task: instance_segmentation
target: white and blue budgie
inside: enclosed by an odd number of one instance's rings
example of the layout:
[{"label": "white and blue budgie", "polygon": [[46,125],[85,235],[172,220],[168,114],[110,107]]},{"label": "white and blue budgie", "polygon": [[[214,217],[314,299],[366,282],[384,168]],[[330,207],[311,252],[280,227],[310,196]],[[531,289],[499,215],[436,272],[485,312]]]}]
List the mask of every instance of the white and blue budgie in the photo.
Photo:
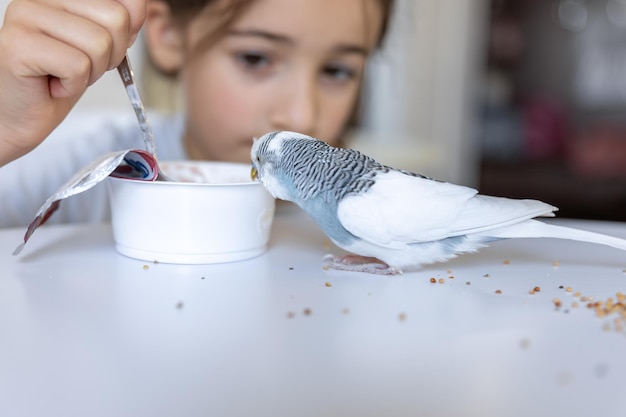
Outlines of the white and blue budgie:
[{"label": "white and blue budgie", "polygon": [[329,266],[338,269],[363,271],[381,274],[395,274],[431,263],[446,261],[462,253],[474,252],[495,240],[511,238],[560,238],[596,243],[626,250],[626,240],[600,234],[545,223],[532,219],[541,216],[554,216],[555,207],[537,200],[520,200],[480,195],[475,189],[439,181],[386,166],[355,150],[333,147],[322,141],[299,133],[284,131],[269,133],[254,141],[251,152],[253,178],[258,178],[273,197],[295,203],[312,217],[336,245],[359,256],[331,257]]}]

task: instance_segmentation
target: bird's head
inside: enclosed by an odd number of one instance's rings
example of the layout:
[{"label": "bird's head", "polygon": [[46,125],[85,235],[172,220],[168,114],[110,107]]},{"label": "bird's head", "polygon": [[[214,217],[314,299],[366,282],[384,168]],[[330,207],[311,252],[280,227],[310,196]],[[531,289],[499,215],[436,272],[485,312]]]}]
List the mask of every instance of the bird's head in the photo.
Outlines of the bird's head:
[{"label": "bird's head", "polygon": [[288,165],[290,160],[295,156],[292,147],[296,139],[304,139],[317,140],[299,133],[287,131],[278,131],[265,134],[259,138],[254,138],[251,150],[251,159],[252,163],[251,174],[252,178],[260,181],[271,195],[277,198],[285,200],[293,201],[292,189]]}]

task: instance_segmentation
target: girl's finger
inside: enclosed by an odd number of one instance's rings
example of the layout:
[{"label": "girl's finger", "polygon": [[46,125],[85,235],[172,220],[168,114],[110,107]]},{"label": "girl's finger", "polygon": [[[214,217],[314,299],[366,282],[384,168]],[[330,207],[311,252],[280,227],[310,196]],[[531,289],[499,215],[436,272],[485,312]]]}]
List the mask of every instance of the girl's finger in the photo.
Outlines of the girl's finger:
[{"label": "girl's finger", "polygon": [[[125,55],[132,36],[134,35],[131,25],[131,15],[129,10],[120,2],[113,0],[83,0],[79,1],[71,0],[56,0],[62,3],[63,10],[74,16],[84,18],[87,22],[94,23],[102,28],[110,37],[108,46],[105,38],[97,37],[96,32],[89,34],[94,36],[93,40],[101,43],[97,43],[92,51],[83,50],[95,58],[96,58],[108,48],[107,62],[105,66],[105,70],[114,68],[119,64]],[[81,48],[89,48],[83,43],[79,44]],[[67,40],[67,35],[62,39]],[[99,64],[97,70],[101,70]]]}]

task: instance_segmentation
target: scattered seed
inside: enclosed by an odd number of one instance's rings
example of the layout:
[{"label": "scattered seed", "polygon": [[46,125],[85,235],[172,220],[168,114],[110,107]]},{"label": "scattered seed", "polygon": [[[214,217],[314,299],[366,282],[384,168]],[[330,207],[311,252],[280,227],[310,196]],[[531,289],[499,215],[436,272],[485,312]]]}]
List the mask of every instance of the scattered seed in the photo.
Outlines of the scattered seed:
[{"label": "scattered seed", "polygon": [[332,284],[329,282],[325,282],[325,286],[328,287],[332,287]]},{"label": "scattered seed", "polygon": [[[597,302],[590,301],[586,304],[588,308],[594,310],[596,317],[600,318],[614,316],[612,323],[613,323],[613,329],[617,332],[623,332],[626,324],[626,303],[623,302],[626,297],[622,292],[616,292],[616,298],[609,297],[604,301],[595,301]],[[603,328],[606,332],[611,329],[611,326],[608,322],[604,324]],[[592,297],[586,297],[591,301]]]},{"label": "scattered seed", "polygon": [[402,321],[406,320],[406,314],[403,312],[401,312],[398,317],[399,320]]},{"label": "scattered seed", "polygon": [[567,371],[562,371],[557,374],[556,379],[557,384],[561,386],[565,386],[569,384],[573,381],[574,378],[572,374]]},{"label": "scattered seed", "polygon": [[510,264],[510,260],[507,259],[503,261],[503,264],[508,265]]},{"label": "scattered seed", "polygon": [[471,285],[471,283],[472,282],[468,281],[464,284],[469,285]]},{"label": "scattered seed", "polygon": [[431,282],[429,283],[435,283],[438,281],[433,277],[431,277],[429,281]]},{"label": "scattered seed", "polygon": [[528,349],[530,345],[530,340],[526,338],[525,338],[520,341],[520,347],[523,349]]},{"label": "scattered seed", "polygon": [[570,286],[566,287],[566,292],[572,292],[572,287],[568,287]]},{"label": "scattered seed", "polygon": [[310,316],[312,314],[312,310],[309,308],[305,308],[303,311],[304,315],[306,316]]},{"label": "scattered seed", "polygon": [[488,274],[484,274],[483,277],[486,278],[490,278],[490,275]]},{"label": "scattered seed", "polygon": [[495,292],[495,294],[502,294],[502,291],[499,289],[498,288]]},{"label": "scattered seed", "polygon": [[443,284],[445,282],[444,278],[439,278],[438,282],[441,284]]},{"label": "scattered seed", "polygon": [[143,269],[145,270],[149,269],[149,266],[147,265],[143,265]]},{"label": "scattered seed", "polygon": [[553,262],[553,266],[556,267],[560,266],[559,265],[559,261],[554,260],[556,261]]},{"label": "scattered seed", "polygon": [[562,303],[560,299],[556,297],[552,299],[554,305],[557,309],[561,307],[562,305]]},{"label": "scattered seed", "polygon": [[533,289],[534,292],[540,292],[540,290],[541,290],[539,286],[535,286]]},{"label": "scattered seed", "polygon": [[609,370],[609,366],[608,365],[604,363],[599,363],[601,364],[597,364],[594,368],[594,373],[595,373],[597,377],[601,378],[605,377]]},{"label": "scattered seed", "polygon": [[344,308],[342,311],[342,314],[347,315],[351,312],[350,311],[348,308]]},{"label": "scattered seed", "polygon": [[534,295],[535,293],[535,292],[532,288],[530,291],[529,289],[529,294]]},{"label": "scattered seed", "polygon": [[291,319],[295,317],[295,313],[292,311],[288,311],[286,315],[287,318]]},{"label": "scattered seed", "polygon": [[329,269],[329,267],[327,266],[323,266],[323,268],[322,269],[326,271],[330,270]]}]

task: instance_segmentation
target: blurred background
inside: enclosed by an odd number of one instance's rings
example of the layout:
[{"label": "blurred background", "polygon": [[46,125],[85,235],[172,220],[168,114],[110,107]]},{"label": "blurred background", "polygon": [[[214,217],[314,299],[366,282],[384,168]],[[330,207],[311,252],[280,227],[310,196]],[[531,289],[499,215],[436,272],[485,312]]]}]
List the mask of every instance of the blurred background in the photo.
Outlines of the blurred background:
[{"label": "blurred background", "polygon": [[529,196],[547,201],[559,207],[561,216],[585,218],[626,220],[626,84],[623,77],[626,72],[626,0],[493,0],[490,5],[484,85],[480,106],[481,142],[480,187],[482,192],[516,197]]},{"label": "blurred background", "polygon": [[[562,217],[626,220],[626,81],[626,0],[398,0],[391,31],[383,49],[374,56],[370,66],[359,113],[359,125],[351,132],[349,145],[362,150],[390,165],[415,171],[440,179],[479,188],[482,193],[517,198],[537,198],[558,206]],[[141,38],[129,52],[142,88],[142,96],[149,106],[166,111],[177,111],[181,105],[175,81],[161,78],[146,64]],[[95,84],[80,101],[78,111],[98,109],[131,109],[116,71],[111,71]],[[0,0],[0,6],[3,11],[9,0]]]}]

